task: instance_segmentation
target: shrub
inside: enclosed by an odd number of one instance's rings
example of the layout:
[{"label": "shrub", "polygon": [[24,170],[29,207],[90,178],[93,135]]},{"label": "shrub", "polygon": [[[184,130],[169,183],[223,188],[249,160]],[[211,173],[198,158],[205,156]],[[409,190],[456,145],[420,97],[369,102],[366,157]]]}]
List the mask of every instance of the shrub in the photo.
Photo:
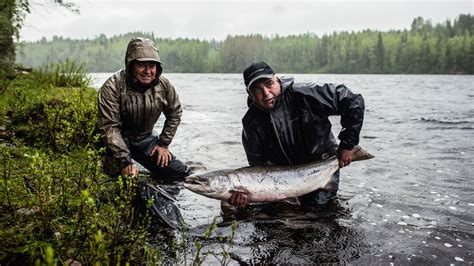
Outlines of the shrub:
[{"label": "shrub", "polygon": [[[53,98],[49,99],[43,96],[31,96],[28,98],[23,90],[18,90],[9,101],[10,109],[6,112],[9,119],[9,128],[14,132],[17,137],[22,139],[25,143],[33,147],[51,149],[55,151],[68,151],[91,142],[94,135],[97,107],[95,98],[96,93],[85,88],[64,89]],[[69,94],[66,96],[61,94]]]},{"label": "shrub", "polygon": [[[112,179],[102,173],[100,166],[100,152],[88,145],[78,148],[67,154],[59,154],[49,151],[41,151],[25,146],[18,141],[12,145],[3,145],[1,149],[1,162],[4,167],[0,181],[1,187],[0,197],[2,213],[0,217],[2,228],[0,234],[3,244],[0,261],[18,264],[33,264],[36,260],[48,262],[47,251],[54,251],[54,261],[63,263],[69,260],[87,263],[115,264],[128,261],[142,263],[142,256],[145,252],[148,225],[150,219],[146,214],[140,217],[136,214],[132,204],[135,196],[134,181],[130,179]],[[157,250],[147,247],[146,252],[160,254]]]}]

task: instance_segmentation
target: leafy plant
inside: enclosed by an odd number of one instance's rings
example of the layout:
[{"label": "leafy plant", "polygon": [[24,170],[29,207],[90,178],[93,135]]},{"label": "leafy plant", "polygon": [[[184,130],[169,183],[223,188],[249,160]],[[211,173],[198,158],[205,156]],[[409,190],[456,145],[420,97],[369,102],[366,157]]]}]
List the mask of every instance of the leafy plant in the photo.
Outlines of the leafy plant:
[{"label": "leafy plant", "polygon": [[8,101],[8,108],[6,108],[6,113],[9,120],[5,125],[27,144],[33,147],[52,149],[54,151],[68,151],[80,146],[86,145],[92,141],[95,131],[95,119],[97,111],[95,91],[84,87],[76,88],[56,88],[54,97],[50,96],[48,92],[48,86],[39,87],[39,91],[43,91],[43,94],[33,95],[28,90],[34,89],[28,84],[28,87],[14,89]]},{"label": "leafy plant", "polygon": [[[196,265],[206,264],[208,256],[211,255],[222,265],[227,265],[230,261],[230,255],[229,251],[232,247],[234,242],[233,241],[237,227],[237,222],[234,220],[231,225],[231,233],[227,236],[217,232],[217,217],[214,217],[213,222],[207,227],[202,236],[198,236],[191,240],[188,228],[183,228],[180,232],[180,236],[174,239],[172,244],[172,248],[175,252],[175,264]],[[220,252],[206,250],[206,242],[213,240],[217,242],[221,248]],[[188,255],[194,256],[188,262]]]},{"label": "leafy plant", "polygon": [[2,213],[0,217],[2,228],[0,235],[3,241],[3,253],[0,261],[9,261],[31,263],[37,259],[48,262],[47,249],[53,248],[56,260],[64,262],[69,259],[81,262],[119,263],[128,261],[143,262],[141,255],[147,253],[149,258],[160,259],[153,254],[160,254],[145,244],[148,234],[147,230],[150,220],[148,214],[137,217],[134,206],[135,188],[134,180],[127,178],[112,179],[102,173],[100,166],[100,151],[88,145],[65,154],[59,154],[49,151],[42,152],[25,146],[19,142],[15,142],[13,146],[1,146],[3,171],[2,171],[0,196]]}]

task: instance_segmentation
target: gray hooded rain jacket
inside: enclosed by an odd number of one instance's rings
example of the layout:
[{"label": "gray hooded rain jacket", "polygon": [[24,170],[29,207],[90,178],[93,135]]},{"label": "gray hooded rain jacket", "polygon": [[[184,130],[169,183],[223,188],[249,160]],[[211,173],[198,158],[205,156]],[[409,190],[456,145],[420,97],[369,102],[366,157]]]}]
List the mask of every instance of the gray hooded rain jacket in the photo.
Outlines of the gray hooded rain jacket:
[{"label": "gray hooded rain jacket", "polygon": [[[157,49],[151,40],[139,38],[134,38],[128,45],[125,58],[125,68],[113,74],[100,88],[98,102],[98,118],[97,125],[103,141],[110,150],[114,158],[120,162],[121,167],[131,164],[131,153],[129,143],[139,143],[152,135],[154,126],[162,112],[166,117],[163,128],[156,144],[165,148],[171,143],[181,119],[182,109],[178,96],[173,86],[166,78],[161,75],[162,71],[161,61]],[[149,87],[141,87],[132,75],[131,64],[133,60],[150,61],[157,61],[156,79]]]}]

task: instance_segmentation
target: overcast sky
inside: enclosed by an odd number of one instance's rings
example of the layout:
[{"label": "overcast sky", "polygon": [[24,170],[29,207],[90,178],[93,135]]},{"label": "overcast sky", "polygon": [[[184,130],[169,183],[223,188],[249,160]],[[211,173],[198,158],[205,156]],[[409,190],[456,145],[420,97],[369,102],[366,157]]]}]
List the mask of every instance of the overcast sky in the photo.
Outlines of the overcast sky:
[{"label": "overcast sky", "polygon": [[260,34],[271,37],[277,34],[282,36],[305,33],[313,33],[321,35],[335,31],[358,31],[366,29],[386,31],[392,29],[400,29],[409,28],[413,19],[419,16],[431,20],[434,24],[455,19],[460,14],[474,14],[474,0],[418,0],[410,1],[392,0],[350,1],[334,0],[330,1],[314,0],[286,1],[276,0],[193,0],[165,0],[76,0],[70,1],[78,4],[80,14],[74,14],[62,8],[40,3],[52,1],[44,0],[31,0],[31,14],[27,15],[20,39],[30,41],[38,40],[45,36],[48,40],[54,35],[78,39],[94,38],[102,33],[109,37],[133,31],[152,32],[158,37],[171,38],[186,37],[190,38],[223,40],[228,35]]}]

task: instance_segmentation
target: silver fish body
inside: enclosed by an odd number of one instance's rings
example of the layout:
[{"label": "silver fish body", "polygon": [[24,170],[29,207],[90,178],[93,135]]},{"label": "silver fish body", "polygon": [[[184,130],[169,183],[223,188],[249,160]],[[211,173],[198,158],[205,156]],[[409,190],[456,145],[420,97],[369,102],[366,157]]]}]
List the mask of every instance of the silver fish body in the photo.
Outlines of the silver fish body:
[{"label": "silver fish body", "polygon": [[[272,202],[281,201],[297,197],[311,192],[325,186],[329,181],[333,175],[339,168],[339,164],[336,156],[327,160],[308,163],[295,166],[268,166],[246,167],[235,169],[219,170],[191,175],[185,178],[184,186],[188,189],[196,193],[212,198],[227,201],[234,192],[238,192],[246,194],[249,202]],[[357,146],[357,149],[354,154],[353,160],[364,160],[374,157],[364,150]]]}]

